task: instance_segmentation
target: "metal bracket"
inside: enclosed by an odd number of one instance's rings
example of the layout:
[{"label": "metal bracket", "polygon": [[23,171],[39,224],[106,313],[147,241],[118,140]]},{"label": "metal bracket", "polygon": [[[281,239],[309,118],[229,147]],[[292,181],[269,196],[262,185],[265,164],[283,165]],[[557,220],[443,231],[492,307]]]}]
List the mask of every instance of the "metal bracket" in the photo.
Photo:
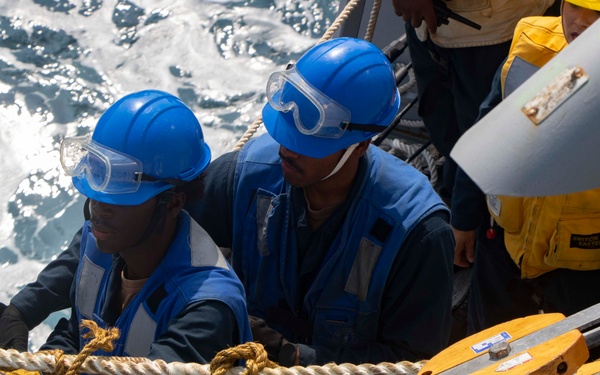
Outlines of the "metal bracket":
[{"label": "metal bracket", "polygon": [[587,73],[580,66],[570,66],[564,70],[536,95],[523,106],[522,110],[532,122],[538,125],[551,114],[565,101],[571,96],[589,80]]}]

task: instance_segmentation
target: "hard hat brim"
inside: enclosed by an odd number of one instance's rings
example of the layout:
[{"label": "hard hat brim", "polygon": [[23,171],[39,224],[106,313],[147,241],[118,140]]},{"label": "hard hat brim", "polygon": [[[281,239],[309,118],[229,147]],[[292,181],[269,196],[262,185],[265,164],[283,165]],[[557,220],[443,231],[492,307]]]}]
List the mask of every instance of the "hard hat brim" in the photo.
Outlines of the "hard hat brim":
[{"label": "hard hat brim", "polygon": [[600,1],[594,0],[563,0],[583,8],[591,9],[596,11],[600,11]]},{"label": "hard hat brim", "polygon": [[130,206],[138,205],[143,203],[162,192],[168,190],[174,186],[163,181],[147,182],[142,183],[137,191],[132,193],[118,194],[110,194],[94,190],[90,186],[85,178],[72,177],[72,181],[74,186],[81,194],[95,201],[96,201],[108,204]]}]

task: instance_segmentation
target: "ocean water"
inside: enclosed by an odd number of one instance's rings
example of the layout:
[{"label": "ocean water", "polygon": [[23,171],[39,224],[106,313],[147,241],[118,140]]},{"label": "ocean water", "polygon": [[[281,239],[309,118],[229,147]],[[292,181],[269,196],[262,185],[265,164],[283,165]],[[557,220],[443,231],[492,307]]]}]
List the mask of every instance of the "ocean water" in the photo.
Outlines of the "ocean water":
[{"label": "ocean water", "polygon": [[[231,149],[252,121],[258,116],[265,101],[264,88],[268,75],[298,57],[318,40],[338,14],[339,1],[323,0],[144,0],[122,1],[82,0],[0,0],[0,301],[5,303],[27,283],[33,281],[42,267],[65,248],[82,223],[82,199],[59,167],[58,150],[62,137],[91,132],[100,114],[117,99],[130,92],[151,88],[164,90],[180,97],[193,109],[203,125],[204,133],[215,157]],[[58,312],[31,333],[30,350],[36,350],[44,342],[54,322],[66,312]]]}]

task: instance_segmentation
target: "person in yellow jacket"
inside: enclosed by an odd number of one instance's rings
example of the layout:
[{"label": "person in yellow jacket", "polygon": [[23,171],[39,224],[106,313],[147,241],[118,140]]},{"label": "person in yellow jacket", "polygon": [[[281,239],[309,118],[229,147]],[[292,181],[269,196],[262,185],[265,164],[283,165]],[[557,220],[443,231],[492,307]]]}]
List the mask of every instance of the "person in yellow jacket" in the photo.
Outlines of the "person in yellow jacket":
[{"label": "person in yellow jacket", "polygon": [[[487,205],[491,218],[489,227],[480,231],[479,244],[475,258],[468,307],[469,333],[474,333],[506,321],[540,312],[559,312],[568,315],[600,302],[600,289],[596,288],[600,275],[600,189],[559,196],[518,198],[513,197],[487,196]],[[504,98],[509,95],[530,76],[582,33],[600,17],[600,0],[563,0],[560,17],[530,17],[522,19],[516,27],[508,58],[497,72],[492,90],[481,107],[480,117],[485,115]],[[461,254],[466,259],[472,254]]]}]

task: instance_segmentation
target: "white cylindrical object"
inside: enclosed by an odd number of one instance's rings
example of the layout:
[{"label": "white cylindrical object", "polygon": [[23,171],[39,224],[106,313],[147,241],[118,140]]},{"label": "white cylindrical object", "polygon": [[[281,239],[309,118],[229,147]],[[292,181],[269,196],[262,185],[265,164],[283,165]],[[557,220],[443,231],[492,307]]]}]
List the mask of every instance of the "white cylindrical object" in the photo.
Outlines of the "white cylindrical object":
[{"label": "white cylindrical object", "polygon": [[[558,195],[592,189],[600,187],[600,22],[596,22],[524,83],[462,136],[451,152],[451,156],[459,165],[478,185],[487,194],[526,196]],[[580,67],[584,75],[581,80],[572,82],[575,86],[565,95],[569,88],[557,89],[556,79],[575,67]],[[551,107],[548,115],[537,124],[527,116],[524,109],[533,102],[537,95],[537,103]],[[561,100],[565,100],[557,107],[552,101]],[[539,93],[546,93],[545,97],[540,102]]]}]

